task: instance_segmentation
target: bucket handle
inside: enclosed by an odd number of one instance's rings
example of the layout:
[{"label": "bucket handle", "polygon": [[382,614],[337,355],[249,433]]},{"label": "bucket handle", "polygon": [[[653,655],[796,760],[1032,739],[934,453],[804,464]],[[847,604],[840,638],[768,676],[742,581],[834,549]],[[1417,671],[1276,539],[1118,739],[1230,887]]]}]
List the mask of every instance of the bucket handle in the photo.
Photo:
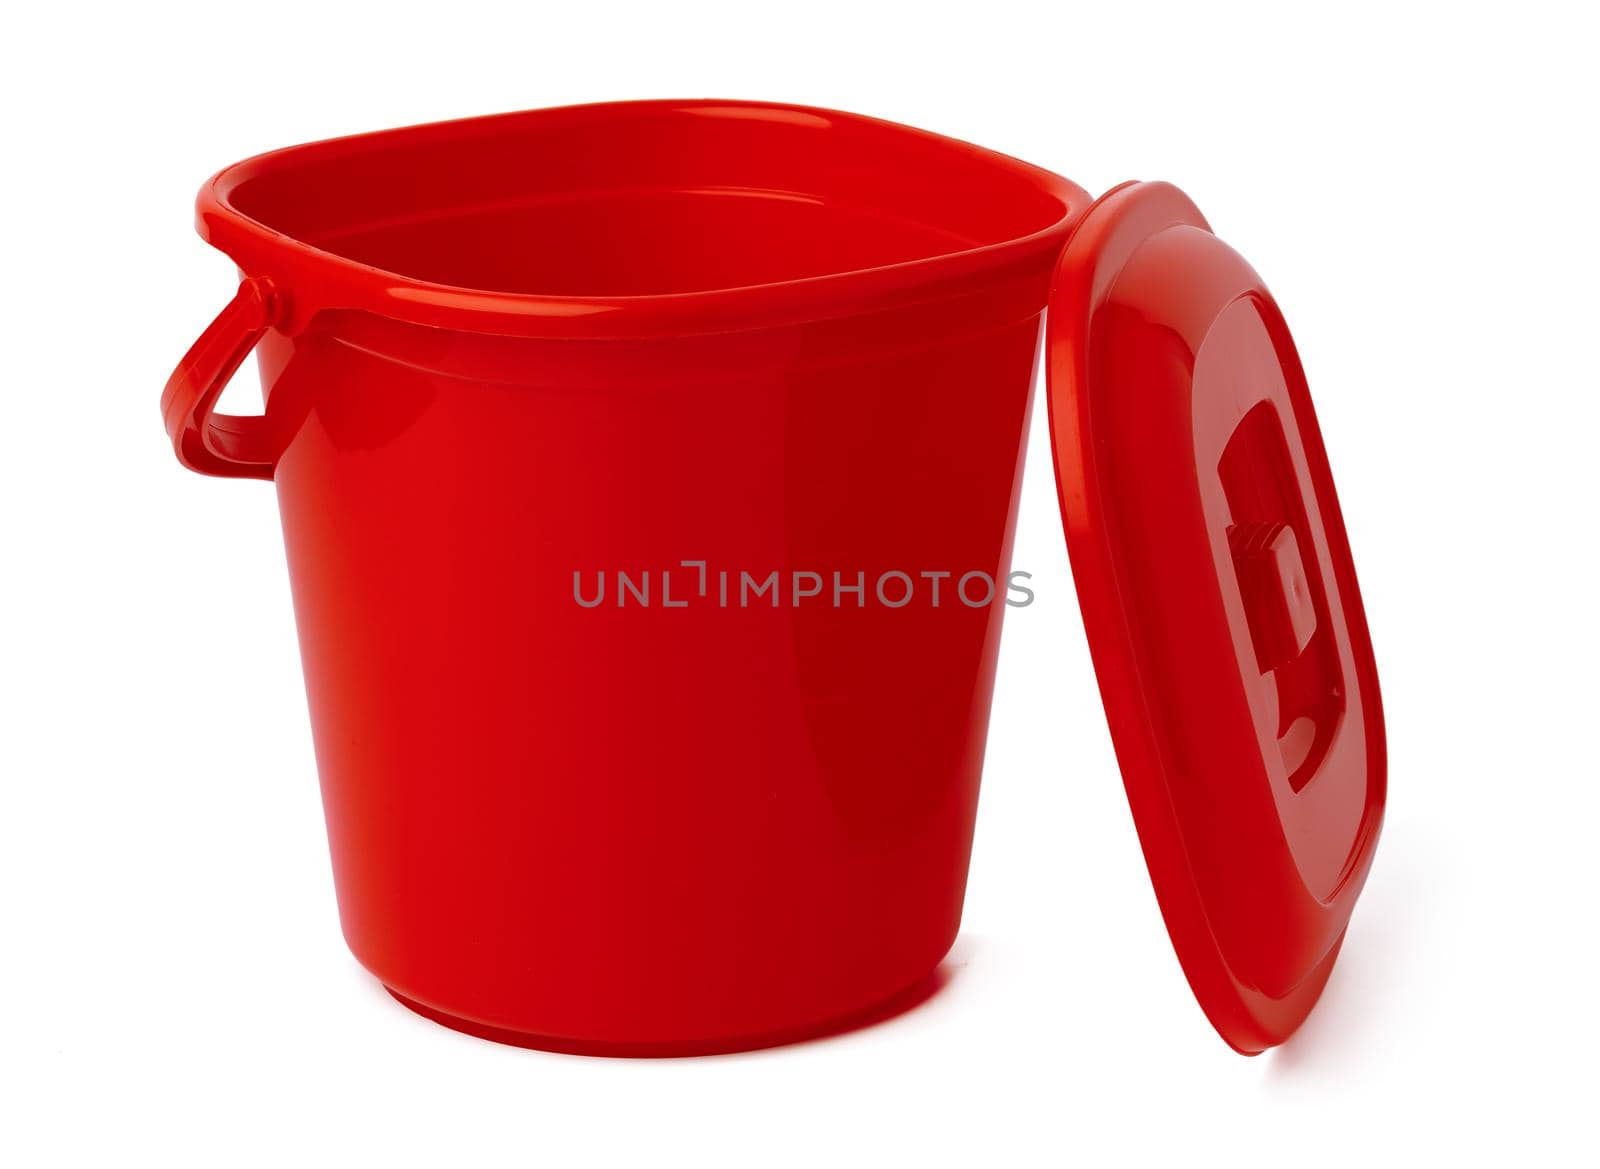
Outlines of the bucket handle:
[{"label": "bucket handle", "polygon": [[183,357],[166,384],[161,401],[163,419],[178,461],[190,470],[209,475],[272,480],[277,456],[265,417],[212,413],[227,383],[263,335],[280,317],[282,296],[268,279],[250,276],[242,281],[236,294]]}]

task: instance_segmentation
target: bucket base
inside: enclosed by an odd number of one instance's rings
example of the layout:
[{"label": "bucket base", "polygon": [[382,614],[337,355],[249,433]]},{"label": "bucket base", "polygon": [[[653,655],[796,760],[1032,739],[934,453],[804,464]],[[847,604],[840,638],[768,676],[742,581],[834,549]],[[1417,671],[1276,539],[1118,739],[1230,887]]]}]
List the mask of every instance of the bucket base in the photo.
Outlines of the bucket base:
[{"label": "bucket base", "polygon": [[936,994],[950,980],[947,968],[942,965],[916,983],[873,1005],[843,1016],[795,1028],[749,1036],[725,1037],[707,1041],[681,1041],[650,1043],[591,1041],[536,1034],[492,1026],[445,1012],[419,1002],[385,984],[385,990],[401,1004],[429,1020],[465,1034],[503,1044],[555,1053],[607,1058],[675,1058],[714,1055],[756,1050],[838,1035],[880,1023],[910,1011]]}]

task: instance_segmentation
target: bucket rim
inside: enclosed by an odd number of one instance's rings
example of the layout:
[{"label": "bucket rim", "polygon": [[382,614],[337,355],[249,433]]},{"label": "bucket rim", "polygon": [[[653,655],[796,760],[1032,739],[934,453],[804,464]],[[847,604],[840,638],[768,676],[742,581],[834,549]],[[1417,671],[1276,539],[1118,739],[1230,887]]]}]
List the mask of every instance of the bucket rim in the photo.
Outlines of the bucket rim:
[{"label": "bucket rim", "polygon": [[[203,239],[232,258],[246,277],[267,278],[286,293],[279,328],[296,333],[322,310],[362,310],[407,323],[499,336],[586,339],[689,336],[801,324],[934,300],[954,293],[976,276],[1054,262],[1078,218],[1092,202],[1086,191],[1060,175],[1007,155],[929,131],[850,112],[779,102],[702,98],[590,103],[499,113],[355,134],[276,149],[230,164],[207,180],[196,199],[196,229]],[[285,164],[331,159],[378,147],[391,148],[502,132],[521,123],[557,120],[600,122],[649,112],[715,112],[780,121],[820,118],[897,136],[912,136],[1021,178],[1061,204],[1060,216],[1035,231],[998,242],[944,251],[929,257],[779,281],[702,290],[622,296],[557,295],[487,290],[430,281],[350,259],[267,225],[237,208],[231,197],[242,184]]]}]

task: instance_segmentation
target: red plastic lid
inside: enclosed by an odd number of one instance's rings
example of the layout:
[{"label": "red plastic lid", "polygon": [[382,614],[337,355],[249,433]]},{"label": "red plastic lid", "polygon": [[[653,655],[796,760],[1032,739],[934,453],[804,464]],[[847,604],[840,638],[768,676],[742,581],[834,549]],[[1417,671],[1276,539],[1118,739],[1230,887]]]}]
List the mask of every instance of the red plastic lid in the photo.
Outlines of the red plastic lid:
[{"label": "red plastic lid", "polygon": [[1385,744],[1377,677],[1350,552],[1312,403],[1292,340],[1274,301],[1250,266],[1214,235],[1192,201],[1171,185],[1138,183],[1117,188],[1096,202],[1073,232],[1056,271],[1048,324],[1050,413],[1063,520],[1088,638],[1129,800],[1166,925],[1194,993],[1221,1037],[1241,1052],[1255,1053],[1286,1039],[1307,1016],[1325,984],[1374,853],[1385,799]]}]

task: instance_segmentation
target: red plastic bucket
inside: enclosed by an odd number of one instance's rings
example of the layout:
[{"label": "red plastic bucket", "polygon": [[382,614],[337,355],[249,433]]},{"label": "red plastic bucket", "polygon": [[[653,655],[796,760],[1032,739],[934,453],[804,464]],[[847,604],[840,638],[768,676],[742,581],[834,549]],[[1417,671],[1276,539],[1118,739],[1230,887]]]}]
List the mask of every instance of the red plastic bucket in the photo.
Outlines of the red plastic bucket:
[{"label": "red plastic bucket", "polygon": [[[200,194],[199,230],[245,274],[239,294],[179,366],[162,405],[180,460],[203,473],[274,479],[279,496],[343,928],[355,956],[404,1002],[452,1026],[516,1043],[662,1053],[755,1045],[830,1027],[920,984],[952,944],[961,915],[1032,382],[1052,268],[1088,195],[1056,175],[960,142],[855,115],[742,102],[619,103],[508,115],[299,146],[226,168]],[[255,346],[267,408],[250,419],[212,413],[223,384]]]}]

